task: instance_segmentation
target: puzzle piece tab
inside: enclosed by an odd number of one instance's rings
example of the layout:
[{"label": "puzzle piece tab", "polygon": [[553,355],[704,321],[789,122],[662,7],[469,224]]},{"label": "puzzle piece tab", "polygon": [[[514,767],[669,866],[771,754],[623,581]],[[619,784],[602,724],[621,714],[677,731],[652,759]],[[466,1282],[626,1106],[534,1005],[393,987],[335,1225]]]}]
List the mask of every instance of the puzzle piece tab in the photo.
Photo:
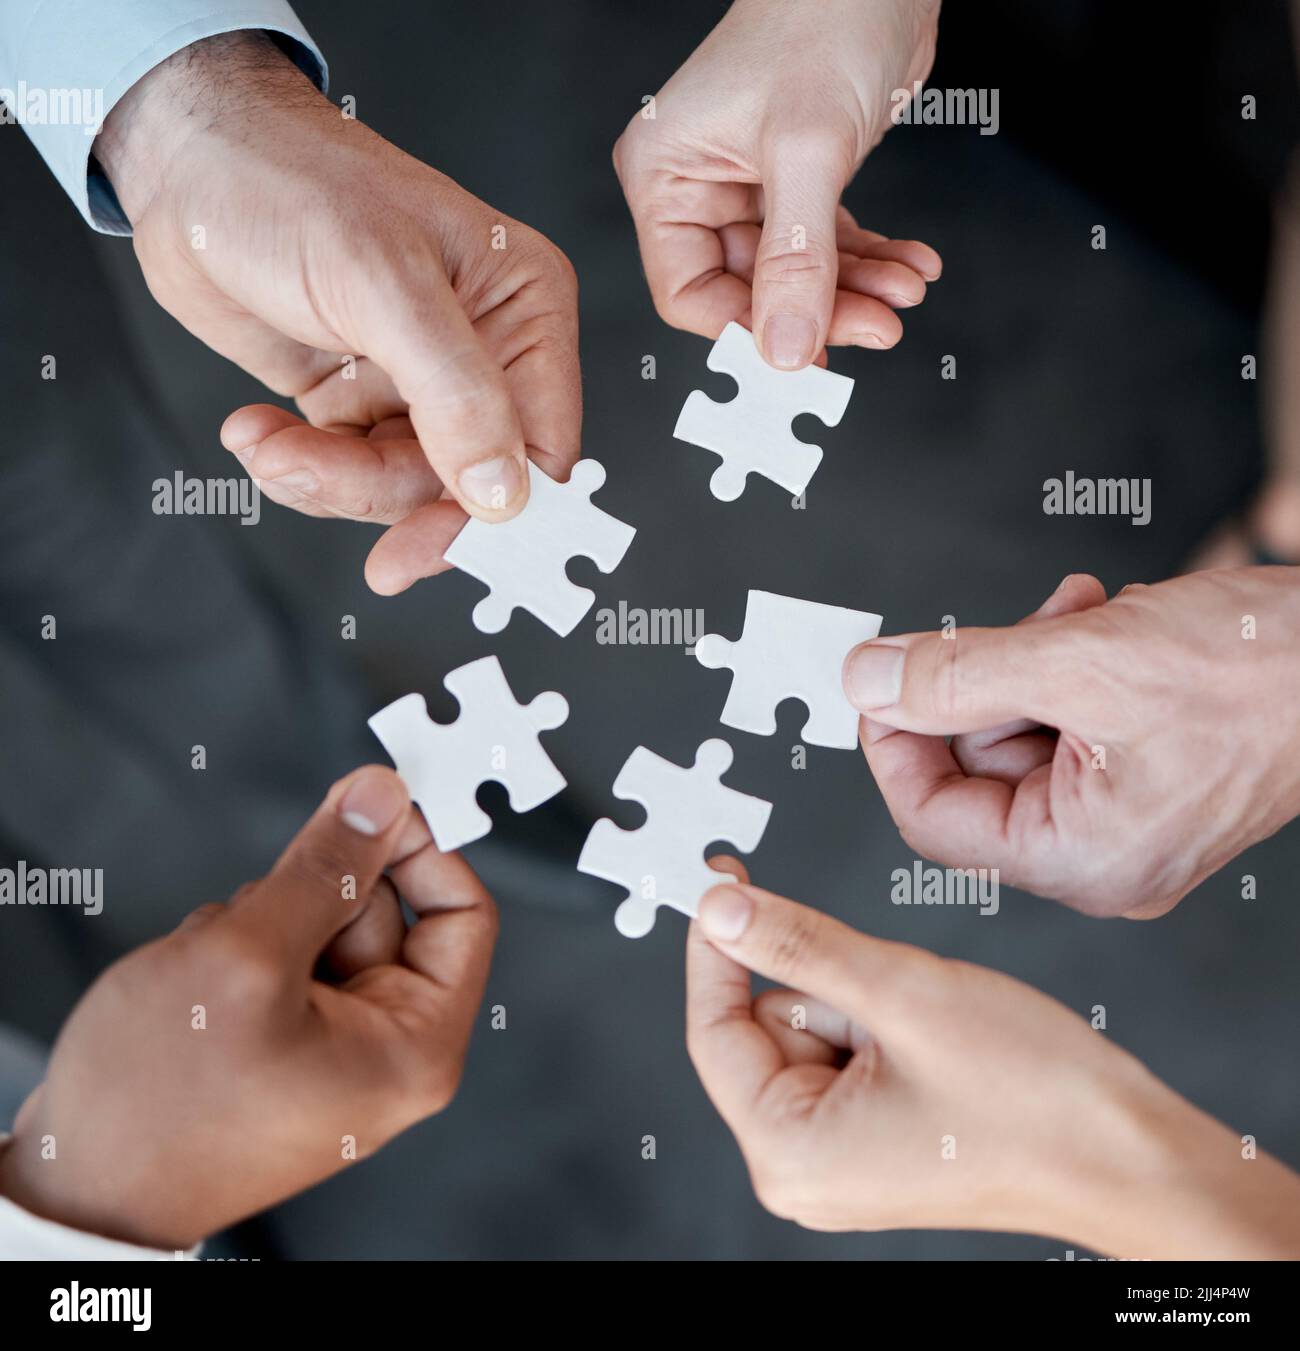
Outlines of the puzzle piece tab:
[{"label": "puzzle piece tab", "polygon": [[703,850],[719,839],[746,853],[757,847],[769,818],[772,803],[722,785],[720,779],[733,760],[732,748],[723,740],[711,739],[698,746],[694,766],[684,769],[639,745],[624,764],[612,786],[615,797],[638,802],[647,810],[646,824],[626,831],[607,818],[599,820],[590,831],[577,866],[580,871],[624,886],[629,894],[616,911],[615,926],[626,937],[642,937],[653,928],[657,906],[666,905],[694,917],[702,894],[727,878],[704,863]]},{"label": "puzzle piece tab", "polygon": [[526,706],[516,701],[495,655],[455,668],[443,681],[461,705],[458,719],[447,725],[430,720],[424,695],[410,692],[370,717],[367,723],[388,752],[414,801],[419,805],[440,851],[449,852],[489,833],[492,820],[475,802],[479,786],[490,779],[506,786],[514,812],[530,811],[562,790],[567,783],[540,745],[538,733],[559,727],[568,719],[568,702],[556,691],[540,693]]},{"label": "puzzle piece tab", "polygon": [[779,371],[766,364],[749,332],[733,321],[726,326],[707,358],[708,369],[732,376],[740,389],[735,399],[720,404],[698,389],[688,396],[675,426],[674,437],[717,453],[723,462],[710,479],[713,495],[723,501],[736,500],[744,490],[749,472],[761,473],[796,496],[804,492],[823,455],[820,447],[797,440],[790,427],[796,415],[812,412],[829,427],[837,426],[848,404],[854,383],[850,378],[813,365],[796,372]]},{"label": "puzzle piece tab", "polygon": [[858,714],[843,693],[841,674],[844,659],[852,648],[879,635],[882,616],[750,589],[742,638],[734,642],[715,634],[704,635],[696,644],[696,658],[708,668],[731,667],[735,674],[720,720],[727,726],[766,736],[776,732],[775,709],[786,698],[799,698],[810,713],[801,735],[810,744],[850,750],[857,745]]},{"label": "puzzle piece tab", "polygon": [[528,610],[563,637],[571,632],[590,608],[595,593],[570,581],[565,571],[568,560],[579,555],[591,558],[602,572],[609,573],[619,565],[636,532],[634,528],[591,504],[589,498],[605,482],[605,469],[595,460],[585,459],[575,464],[568,482],[560,485],[529,461],[530,497],[525,509],[510,521],[492,524],[471,518],[444,553],[445,560],[486,584],[491,590],[473,609],[473,622],[482,633],[500,633],[518,606]]}]

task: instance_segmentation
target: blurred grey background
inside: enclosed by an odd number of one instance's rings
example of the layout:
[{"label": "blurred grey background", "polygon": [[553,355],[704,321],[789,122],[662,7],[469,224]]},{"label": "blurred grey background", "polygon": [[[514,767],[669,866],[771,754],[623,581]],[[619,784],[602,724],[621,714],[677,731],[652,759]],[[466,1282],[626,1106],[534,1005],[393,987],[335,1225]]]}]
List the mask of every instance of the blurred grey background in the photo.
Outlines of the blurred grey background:
[{"label": "blurred grey background", "polygon": [[[37,864],[105,868],[104,914],[0,908],[0,1020],[46,1042],[96,970],[265,868],[338,773],[381,754],[364,718],[395,694],[421,689],[437,717],[455,715],[440,678],[461,662],[495,650],[520,698],[559,688],[573,713],[545,743],[570,782],[558,800],[519,819],[486,787],[495,833],[467,853],[498,895],[505,923],[485,1005],[507,1007],[508,1030],[492,1032],[485,1010],[456,1103],[367,1162],[223,1239],[228,1252],[284,1258],[1043,1258],[1061,1246],[1027,1237],[942,1233],[819,1236],[770,1217],[754,1202],[740,1156],[690,1070],[682,1039],[684,920],[667,910],[647,939],[624,941],[611,924],[619,891],[572,871],[587,825],[601,814],[635,825],[639,810],[610,797],[611,780],[638,741],[681,763],[721,730],[737,752],[727,781],[777,804],[751,868],[755,880],[870,930],[1009,971],[1084,1013],[1104,1003],[1111,1035],[1182,1092],[1294,1165],[1299,1161],[1296,826],[1252,850],[1155,924],[1091,921],[1043,900],[1004,891],[1001,913],[890,905],[890,871],[912,863],[858,754],[811,748],[805,770],[790,768],[803,710],[786,704],[772,739],[719,729],[727,678],[672,647],[597,645],[593,617],[563,641],[524,613],[490,640],[468,618],[481,586],[455,573],[381,600],[361,581],[370,528],[304,519],[264,502],[261,524],[150,513],[155,476],[237,474],[216,433],[227,412],[265,392],[183,331],[150,300],[127,243],[90,234],[15,127],[0,131],[0,500],[3,512],[0,647],[0,855]],[[1072,571],[1092,570],[1111,588],[1172,575],[1209,527],[1242,503],[1260,474],[1257,386],[1240,379],[1240,355],[1256,351],[1271,196],[1296,133],[1296,100],[1284,6],[1205,3],[1177,23],[1112,3],[950,5],[931,86],[999,86],[1002,129],[899,127],[873,154],[846,198],[864,226],[937,246],[946,268],[894,351],[831,356],[858,384],[840,428],[800,427],[827,451],[803,512],[758,478],[730,505],[708,493],[714,457],[672,439],[675,415],[690,388],[730,393],[704,366],[708,342],[668,330],[654,317],[608,151],[624,123],[684,59],[725,8],[714,0],[555,0],[548,4],[299,0],[297,10],[332,64],[332,97],[354,94],[360,118],[500,209],[541,229],[571,256],[581,280],[587,452],[610,471],[598,502],[640,530],[625,563],[608,578],[580,559],[570,570],[608,606],[702,608],[708,630],[738,636],[750,586],[884,613],[886,631],[1016,621]],[[1042,479],[1066,471],[1153,479],[1152,522],[1044,516]],[[58,381],[39,380],[42,354],[58,354]],[[1241,121],[1241,94],[1259,97],[1259,120]],[[58,616],[57,642],[39,640],[43,615]],[[209,768],[190,770],[190,747],[203,743]],[[1244,873],[1258,877],[1258,899],[1240,899]],[[1107,226],[1107,251],[1089,246],[1094,224]],[[958,379],[938,378],[946,354],[957,356]]]}]

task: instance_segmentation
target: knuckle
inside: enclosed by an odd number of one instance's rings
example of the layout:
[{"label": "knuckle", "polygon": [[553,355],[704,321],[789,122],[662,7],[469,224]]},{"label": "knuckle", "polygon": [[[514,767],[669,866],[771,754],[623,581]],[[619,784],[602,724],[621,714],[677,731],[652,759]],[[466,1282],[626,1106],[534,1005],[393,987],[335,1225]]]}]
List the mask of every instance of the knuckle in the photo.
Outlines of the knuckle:
[{"label": "knuckle", "polygon": [[912,802],[904,806],[894,806],[891,815],[903,842],[911,851],[919,856],[929,853],[926,847],[927,841],[919,821],[913,813],[918,809]]},{"label": "knuckle", "polygon": [[689,327],[683,319],[677,297],[660,285],[652,285],[652,301],[657,316],[662,322],[675,329],[681,330]]},{"label": "knuckle", "polygon": [[1062,899],[1075,910],[1094,918],[1115,918],[1140,907],[1151,907],[1154,912],[1162,913],[1178,901],[1188,888],[1187,879],[1181,873],[1181,864],[1172,866],[1163,858],[1153,852],[1120,860],[1105,867],[1098,867],[1071,887],[1063,888]]},{"label": "knuckle", "polygon": [[511,221],[510,227],[514,234],[519,256],[527,259],[539,270],[548,275],[557,275],[572,272],[567,256],[550,238],[540,231],[517,221]]},{"label": "knuckle", "polygon": [[914,288],[923,295],[925,291],[925,282],[912,267],[905,263],[895,260],[883,260],[877,265],[876,276],[883,285],[891,289],[906,293]]},{"label": "knuckle", "polygon": [[703,1024],[698,1024],[692,1020],[686,1027],[685,1041],[688,1057],[698,1076],[707,1083],[711,1080],[715,1072],[715,1057],[710,1054],[714,1047],[714,1038],[719,1024],[716,1020]]},{"label": "knuckle", "polygon": [[[873,1007],[894,1018],[903,1018],[923,1012],[936,1017],[965,984],[958,970],[959,963],[922,949],[901,943],[889,943],[887,960],[871,962],[861,973],[865,982],[869,982]],[[857,1071],[873,1079],[879,1068],[870,1057],[855,1061]],[[957,1017],[963,1016],[959,1006],[954,1011]]]},{"label": "knuckle", "polygon": [[[963,983],[958,972],[961,965],[923,949],[905,949],[905,954],[892,963],[888,972],[876,980],[875,996],[898,1011],[920,1008],[931,1008]],[[966,971],[973,976],[979,969],[966,963]]]},{"label": "knuckle", "polygon": [[459,1089],[461,1078],[461,1067],[458,1061],[455,1066],[436,1075],[430,1085],[428,1101],[432,1112],[439,1112],[446,1109],[454,1099]]},{"label": "knuckle", "polygon": [[803,1201],[799,1191],[782,1169],[768,1166],[750,1171],[755,1196],[763,1207],[775,1217],[797,1223],[803,1211]]},{"label": "knuckle", "polygon": [[93,985],[98,992],[107,992],[115,999],[121,999],[124,1003],[135,998],[140,987],[151,988],[155,983],[155,978],[166,977],[173,960],[177,945],[166,939],[158,939],[117,960],[99,975]]},{"label": "knuckle", "polygon": [[577,272],[571,260],[563,250],[548,241],[546,248],[547,269],[553,280],[564,292],[576,298],[579,284]]},{"label": "knuckle", "polygon": [[415,1088],[416,1100],[414,1104],[420,1116],[430,1116],[444,1111],[454,1099],[459,1088],[462,1066],[459,1060],[448,1062],[438,1060],[427,1063],[423,1072],[417,1078]]},{"label": "knuckle", "polygon": [[962,669],[959,651],[961,640],[958,636],[951,640],[938,639],[929,644],[930,677],[927,683],[931,713],[939,718],[959,714],[965,699]]},{"label": "knuckle", "polygon": [[499,909],[496,904],[491,898],[485,897],[480,903],[478,908],[481,918],[484,939],[487,945],[494,945],[500,933],[500,916]]},{"label": "knuckle", "polygon": [[829,259],[825,250],[809,241],[808,246],[802,249],[782,242],[760,250],[757,268],[764,284],[777,287],[804,288],[820,284],[829,272]]},{"label": "knuckle", "polygon": [[756,1017],[765,1016],[783,1021],[787,1020],[792,1002],[797,1002],[799,997],[790,990],[781,988],[772,988],[761,991],[752,1001],[752,1011]]},{"label": "knuckle", "polygon": [[1094,888],[1085,885],[1062,895],[1060,900],[1072,909],[1091,918],[1098,919],[1114,918],[1124,914],[1128,904],[1128,898],[1117,894],[1109,888]]},{"label": "knuckle", "polygon": [[797,973],[802,967],[816,940],[816,932],[813,920],[807,915],[797,912],[780,921],[769,941],[770,962],[773,969],[779,972],[789,974]]},{"label": "knuckle", "polygon": [[248,930],[237,924],[221,925],[211,933],[209,942],[206,935],[200,938],[213,964],[221,986],[227,995],[236,995],[241,1001],[269,994],[277,988],[281,974],[272,954]]},{"label": "knuckle", "polygon": [[460,430],[475,429],[496,420],[502,410],[502,398],[500,392],[467,357],[466,359],[452,359],[440,374],[436,389],[437,416],[447,425]]},{"label": "knuckle", "polygon": [[[692,289],[689,285],[676,290],[667,284],[664,277],[655,266],[647,265],[645,269],[646,279],[656,316],[664,323],[677,330],[692,331],[688,320],[689,298]],[[649,256],[643,252],[643,256],[649,261]]]},{"label": "knuckle", "polygon": [[327,891],[332,895],[339,895],[345,877],[356,873],[358,867],[346,858],[344,849],[335,839],[318,837],[303,841],[293,855],[291,867],[298,878],[313,890]]},{"label": "knuckle", "polygon": [[636,173],[639,159],[644,164],[645,154],[642,148],[646,144],[644,132],[647,123],[640,113],[635,113],[613,145],[611,151],[611,159],[616,175],[626,196],[632,196],[631,182]]},{"label": "knuckle", "polygon": [[430,1030],[427,1022],[413,1017],[408,1023],[398,1020],[404,1034],[392,1041],[375,1072],[372,1086],[376,1099],[390,1119],[391,1133],[396,1133],[419,1121],[442,1112],[455,1097],[461,1079],[461,1062],[459,1058],[449,1057],[430,1044]]}]

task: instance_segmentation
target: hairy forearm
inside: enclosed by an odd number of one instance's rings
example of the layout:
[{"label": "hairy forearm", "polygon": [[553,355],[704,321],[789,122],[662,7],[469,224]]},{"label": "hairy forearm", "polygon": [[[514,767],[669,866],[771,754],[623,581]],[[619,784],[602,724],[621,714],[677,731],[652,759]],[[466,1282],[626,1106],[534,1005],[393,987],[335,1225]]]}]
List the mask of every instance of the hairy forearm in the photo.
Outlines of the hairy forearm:
[{"label": "hairy forearm", "polygon": [[168,173],[198,138],[229,128],[235,138],[249,118],[278,109],[328,104],[312,84],[264,33],[241,31],[211,37],[186,47],[152,69],[115,105],[94,145],[94,155],[108,177],[129,220],[134,224],[148,207]]}]

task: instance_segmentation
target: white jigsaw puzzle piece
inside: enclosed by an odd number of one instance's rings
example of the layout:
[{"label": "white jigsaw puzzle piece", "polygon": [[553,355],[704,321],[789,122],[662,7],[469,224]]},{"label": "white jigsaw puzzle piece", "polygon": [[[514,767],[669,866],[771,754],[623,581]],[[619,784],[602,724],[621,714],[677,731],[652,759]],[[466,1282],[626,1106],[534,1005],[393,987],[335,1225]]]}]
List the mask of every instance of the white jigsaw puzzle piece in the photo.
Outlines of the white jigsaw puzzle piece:
[{"label": "white jigsaw puzzle piece", "polygon": [[568,561],[579,554],[593,560],[602,572],[610,573],[619,565],[636,532],[634,528],[592,504],[589,499],[605,480],[605,470],[596,460],[584,459],[575,464],[568,482],[560,485],[529,461],[530,498],[522,513],[509,521],[492,524],[471,518],[444,553],[445,560],[487,585],[491,593],[477,603],[472,618],[479,631],[495,634],[505,628],[517,606],[528,610],[562,637],[571,633],[595,600],[593,591],[570,582],[565,572]]},{"label": "white jigsaw puzzle piece", "polygon": [[798,414],[813,413],[830,428],[838,424],[847,408],[854,382],[848,377],[813,365],[796,372],[778,371],[763,360],[750,333],[737,323],[731,321],[714,344],[707,361],[708,369],[732,376],[740,389],[735,399],[721,404],[697,389],[688,396],[674,428],[674,437],[717,453],[723,462],[710,479],[711,492],[722,501],[733,501],[743,493],[749,472],[761,473],[796,496],[802,494],[822,459],[822,448],[797,440],[790,424]]},{"label": "white jigsaw puzzle piece", "polygon": [[597,822],[588,835],[577,866],[580,871],[624,886],[629,893],[616,912],[615,925],[625,937],[642,937],[653,928],[658,905],[667,905],[691,917],[697,913],[700,896],[726,878],[705,863],[702,851],[714,841],[726,841],[742,852],[752,852],[762,838],[773,804],[721,784],[720,778],[732,763],[732,749],[724,740],[710,739],[698,747],[693,767],[683,768],[638,745],[622,767],[612,787],[615,797],[639,802],[647,812],[646,824],[627,831],[606,817]]},{"label": "white jigsaw puzzle piece", "polygon": [[492,819],[475,802],[481,783],[492,779],[507,787],[511,809],[520,813],[530,811],[562,790],[567,783],[539,743],[539,732],[559,727],[568,719],[568,702],[556,691],[544,691],[525,706],[517,702],[495,655],[455,668],[442,682],[461,704],[457,721],[446,725],[430,720],[424,695],[410,692],[373,715],[367,723],[390,755],[413,800],[419,805],[440,852],[455,850],[489,833]]},{"label": "white jigsaw puzzle piece", "polygon": [[695,655],[702,665],[715,669],[728,666],[735,673],[720,720],[724,725],[760,735],[772,735],[776,730],[775,708],[786,698],[798,698],[810,711],[801,735],[806,742],[825,747],[851,749],[857,745],[858,714],[844,694],[841,676],[844,659],[852,648],[879,635],[882,616],[750,589],[742,638],[734,642],[716,634],[705,634],[696,644]]}]

